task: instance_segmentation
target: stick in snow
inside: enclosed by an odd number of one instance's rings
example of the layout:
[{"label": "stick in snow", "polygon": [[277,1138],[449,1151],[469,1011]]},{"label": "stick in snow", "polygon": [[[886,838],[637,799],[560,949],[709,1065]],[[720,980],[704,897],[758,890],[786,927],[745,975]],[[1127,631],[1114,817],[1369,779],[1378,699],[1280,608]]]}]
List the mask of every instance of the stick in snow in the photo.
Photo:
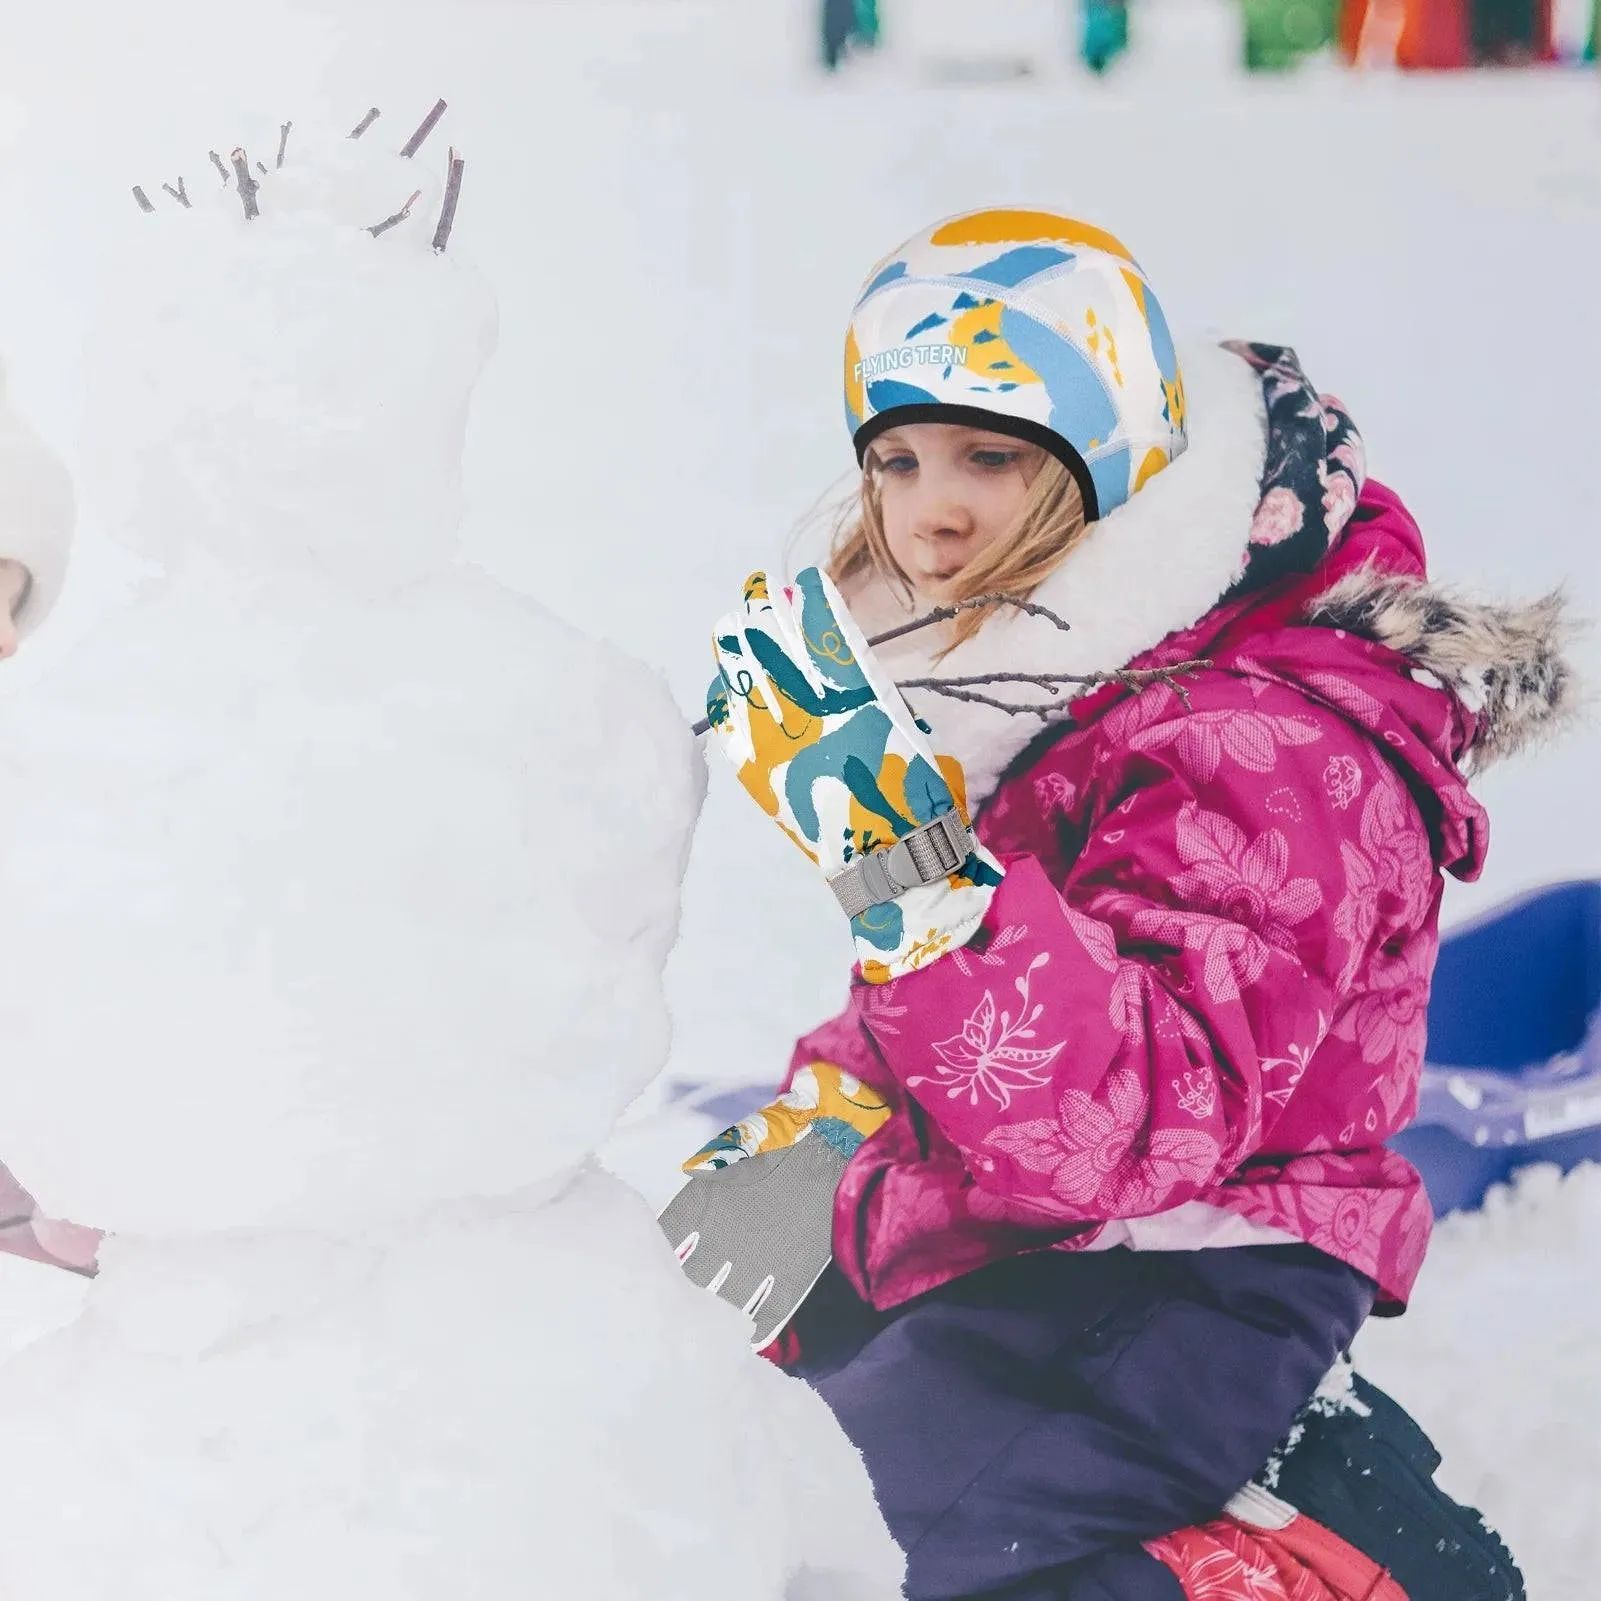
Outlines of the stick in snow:
[{"label": "stick in snow", "polygon": [[220,174],[224,187],[227,187],[229,180],[229,174],[218,152],[214,150],[208,152],[210,159]]},{"label": "stick in snow", "polygon": [[167,183],[163,183],[162,188],[188,210],[191,206],[191,202],[187,194],[184,179],[180,176],[176,187]]},{"label": "stick in snow", "polygon": [[352,140],[360,138],[380,115],[380,109],[372,106],[348,136]]},{"label": "stick in snow", "polygon": [[134,186],[132,190],[133,195],[142,212],[148,214],[154,212],[155,208],[144,191],[140,186]]},{"label": "stick in snow", "polygon": [[459,197],[464,161],[452,147],[449,152],[449,170],[440,216],[432,241],[432,248],[437,253],[444,252],[453,226]]},{"label": "stick in snow", "polygon": [[413,157],[437,124],[447,108],[447,102],[441,98],[436,103],[402,148],[400,153],[405,159]]},{"label": "stick in snow", "polygon": [[292,122],[285,122],[280,128],[280,142],[278,147],[275,165],[277,169],[282,169],[285,163],[286,147],[292,127]]},{"label": "stick in snow", "polygon": [[415,190],[406,201],[401,209],[377,224],[369,226],[367,231],[376,238],[397,225],[408,217],[414,204],[421,195],[422,190]]},{"label": "stick in snow", "polygon": [[237,148],[230,154],[246,220],[252,220],[260,214],[256,199],[259,184],[250,172],[247,154],[242,148]]}]

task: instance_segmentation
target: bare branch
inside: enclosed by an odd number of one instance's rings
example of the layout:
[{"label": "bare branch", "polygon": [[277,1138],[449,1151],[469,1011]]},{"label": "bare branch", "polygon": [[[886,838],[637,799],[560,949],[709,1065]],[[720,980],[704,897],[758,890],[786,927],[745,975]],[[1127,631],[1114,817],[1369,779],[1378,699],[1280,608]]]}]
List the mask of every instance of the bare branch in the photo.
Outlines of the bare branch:
[{"label": "bare branch", "polygon": [[[1033,714],[1045,721],[1063,704],[1060,700],[1029,703],[1009,702],[981,692],[978,687],[1023,682],[1042,689],[1055,698],[1066,685],[1086,689],[1116,682],[1136,694],[1157,682],[1172,688],[1187,709],[1192,705],[1182,678],[1212,666],[1210,659],[1191,659],[1160,668],[1116,670],[1081,674],[1001,672],[946,678],[915,678],[896,681],[901,691],[919,690],[998,709],[1012,715]],[[868,646],[877,646],[921,628],[949,620],[963,610],[987,604],[1003,603],[1045,618],[1062,631],[1069,631],[1070,624],[1047,608],[1017,597],[995,594],[936,608],[918,619],[867,639]],[[690,727],[696,737],[710,730],[710,719],[701,719]]]},{"label": "bare branch", "polygon": [[282,169],[285,163],[287,143],[293,125],[292,121],[281,124],[280,135],[280,141],[277,152],[275,165],[277,169]]},{"label": "bare branch", "polygon": [[947,679],[928,678],[897,681],[900,690],[920,690],[986,705],[1014,714],[1031,713],[1047,721],[1062,702],[1024,703],[1008,702],[976,692],[973,686],[1009,683],[1030,683],[1057,697],[1065,685],[1087,688],[1116,683],[1138,694],[1155,682],[1172,688],[1188,710],[1191,704],[1182,677],[1212,666],[1209,659],[1193,659],[1158,669],[1127,669],[1081,674],[1055,674],[999,673]]},{"label": "bare branch", "polygon": [[359,139],[381,114],[379,108],[372,106],[348,136],[351,139]]},{"label": "bare branch", "polygon": [[132,189],[132,193],[141,211],[147,214],[153,213],[155,209],[142,187],[135,185]]},{"label": "bare branch", "polygon": [[440,215],[432,241],[432,247],[436,254],[445,250],[454,222],[458,203],[464,165],[464,161],[452,147],[449,153],[449,167],[447,181]]},{"label": "bare branch", "polygon": [[192,204],[187,194],[184,180],[180,175],[176,187],[164,182],[161,188],[186,208],[191,208]]},{"label": "bare branch", "polygon": [[224,187],[228,187],[229,177],[227,168],[224,164],[220,155],[217,151],[213,150],[208,152],[211,161],[218,171]]},{"label": "bare branch", "polygon": [[422,193],[420,189],[413,192],[400,209],[379,223],[368,227],[368,232],[376,238],[397,225],[409,216],[413,206]]},{"label": "bare branch", "polygon": [[256,200],[256,194],[260,186],[250,171],[247,155],[243,148],[236,148],[231,154],[231,160],[246,220],[254,219],[260,214]]},{"label": "bare branch", "polygon": [[1023,598],[999,593],[989,593],[949,605],[936,607],[926,614],[868,640],[870,646],[880,645],[928,626],[953,619],[963,611],[1001,604],[1010,605],[1031,615],[1042,616],[1063,632],[1071,631],[1067,622],[1046,608]]},{"label": "bare branch", "polygon": [[908,685],[896,685],[901,688],[916,687],[944,694],[949,698],[988,706],[1011,714],[1032,713],[1047,721],[1055,708],[1048,704],[1036,704],[1022,705],[1005,701],[982,693],[974,689],[944,684],[936,680],[924,680]]},{"label": "bare branch", "polygon": [[263,175],[267,175],[268,170],[264,163],[263,163],[258,160],[256,163],[256,170]]},{"label": "bare branch", "polygon": [[402,148],[400,152],[401,156],[408,159],[414,157],[424,142],[431,133],[447,108],[447,102],[442,98],[437,100],[427,115]]},{"label": "bare branch", "polygon": [[[1023,598],[996,592],[974,597],[951,604],[937,607],[915,619],[871,637],[866,642],[869,647],[876,647],[922,629],[954,618],[966,610],[1002,604],[1010,605],[1033,615],[1042,616],[1063,632],[1071,631],[1067,622],[1046,608]],[[709,720],[703,719],[692,725],[691,732],[697,737],[709,731]],[[973,682],[988,681],[980,679]]]}]

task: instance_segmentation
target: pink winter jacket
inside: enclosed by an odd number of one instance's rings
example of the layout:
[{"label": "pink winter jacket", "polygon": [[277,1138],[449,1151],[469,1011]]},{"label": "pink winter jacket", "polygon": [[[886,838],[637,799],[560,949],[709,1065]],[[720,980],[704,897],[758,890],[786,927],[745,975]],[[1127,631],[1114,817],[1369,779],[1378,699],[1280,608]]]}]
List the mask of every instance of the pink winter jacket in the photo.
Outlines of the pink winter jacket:
[{"label": "pink winter jacket", "polygon": [[1205,656],[1214,664],[1188,682],[1188,707],[1171,687],[1099,690],[1010,767],[978,817],[978,832],[1008,868],[982,930],[966,948],[881,988],[856,981],[846,1010],[799,1041],[790,1068],[827,1058],[889,1097],[894,1116],[855,1156],[836,1195],[835,1259],[862,1296],[887,1308],[996,1259],[1029,1250],[1306,1241],[1378,1281],[1381,1310],[1402,1308],[1424,1257],[1432,1213],[1417,1173],[1383,1143],[1414,1114],[1444,872],[1474,878],[1486,852],[1485,816],[1457,769],[1485,730],[1426,663],[1434,651],[1461,681],[1463,636],[1476,626],[1426,589],[1419,530],[1393,493],[1369,483],[1345,536],[1314,572],[1219,606],[1129,665],[1145,667]]}]

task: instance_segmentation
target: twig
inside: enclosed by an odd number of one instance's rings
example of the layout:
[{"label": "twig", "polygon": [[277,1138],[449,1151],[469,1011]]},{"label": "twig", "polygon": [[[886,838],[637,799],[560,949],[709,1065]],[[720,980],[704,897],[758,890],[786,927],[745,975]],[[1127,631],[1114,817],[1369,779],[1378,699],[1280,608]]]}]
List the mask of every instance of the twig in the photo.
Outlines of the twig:
[{"label": "twig", "polygon": [[[999,593],[991,593],[940,606],[906,623],[869,638],[866,642],[870,647],[876,647],[929,626],[952,619],[967,610],[1002,604],[1010,605],[1033,615],[1042,616],[1063,632],[1071,632],[1070,626],[1066,621],[1044,607],[1023,598]],[[692,725],[691,733],[699,737],[710,730],[709,720],[703,719]]]},{"label": "twig", "polygon": [[447,108],[447,102],[442,98],[437,100],[427,115],[402,148],[400,152],[401,156],[408,159],[415,156],[423,143],[433,130]]},{"label": "twig", "polygon": [[1047,721],[1060,703],[1011,703],[976,692],[972,686],[980,684],[1030,683],[1056,696],[1064,685],[1087,687],[1116,683],[1138,694],[1154,683],[1162,683],[1173,689],[1188,710],[1191,705],[1186,687],[1178,678],[1212,666],[1208,659],[1196,659],[1157,669],[1124,669],[1084,674],[1055,674],[997,673],[950,679],[929,678],[898,681],[897,687],[903,690],[918,689],[1001,709],[1009,713],[1031,713]]},{"label": "twig", "polygon": [[211,161],[218,171],[221,177],[223,185],[226,189],[229,182],[229,175],[220,155],[217,151],[213,150],[208,152]]},{"label": "twig", "polygon": [[[1027,682],[1057,697],[1064,686],[1091,687],[1116,683],[1138,694],[1154,683],[1161,683],[1173,689],[1188,711],[1191,706],[1188,691],[1181,679],[1213,665],[1210,659],[1197,658],[1158,668],[1097,671],[1083,674],[999,672],[948,678],[916,678],[896,681],[900,691],[921,690],[1015,714],[1030,713],[1047,722],[1062,702],[1012,703],[981,692],[975,686]],[[989,595],[934,609],[928,614],[866,640],[871,648],[924,627],[950,619],[961,611],[987,604],[1005,603],[1046,619],[1065,632],[1071,625],[1044,606],[1012,596]],[[690,729],[696,737],[709,731],[710,719],[702,719]]]},{"label": "twig", "polygon": [[381,114],[379,108],[372,106],[348,136],[351,139],[359,139]]},{"label": "twig", "polygon": [[457,209],[464,165],[464,161],[452,147],[449,153],[449,170],[440,215],[432,241],[432,248],[436,254],[444,251],[451,233]]},{"label": "twig", "polygon": [[254,219],[260,214],[256,200],[256,194],[260,186],[250,171],[247,155],[243,148],[237,148],[230,154],[240,197],[242,201],[246,220]]},{"label": "twig", "polygon": [[289,136],[293,125],[291,120],[281,125],[280,134],[280,141],[277,152],[275,165],[277,169],[282,169],[285,163],[286,148]]},{"label": "twig", "polygon": [[142,187],[135,185],[132,189],[132,193],[141,211],[147,214],[153,213],[155,209]]},{"label": "twig", "polygon": [[423,192],[419,189],[413,192],[400,209],[379,223],[368,227],[368,231],[375,239],[397,225],[408,217],[414,204]]},{"label": "twig", "polygon": [[256,163],[256,169],[263,175],[267,175],[268,170],[264,163],[263,163],[258,160]]},{"label": "twig", "polygon": [[1071,632],[1071,627],[1067,622],[1046,608],[1023,598],[999,593],[993,593],[970,598],[950,605],[937,607],[926,614],[868,640],[869,646],[877,646],[936,623],[951,620],[964,611],[981,607],[1003,604],[1010,605],[1029,614],[1043,617],[1063,632]]},{"label": "twig", "polygon": [[170,195],[186,208],[191,208],[192,204],[187,194],[184,180],[180,175],[175,189],[173,185],[163,182],[162,189]]}]

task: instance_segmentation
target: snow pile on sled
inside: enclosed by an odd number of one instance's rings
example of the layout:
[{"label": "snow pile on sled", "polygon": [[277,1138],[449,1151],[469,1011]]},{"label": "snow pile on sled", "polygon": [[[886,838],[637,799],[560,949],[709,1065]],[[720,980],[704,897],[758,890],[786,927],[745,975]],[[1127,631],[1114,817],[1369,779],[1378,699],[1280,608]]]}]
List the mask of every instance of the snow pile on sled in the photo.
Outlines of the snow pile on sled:
[{"label": "snow pile on sled", "polygon": [[[703,776],[684,722],[659,679],[462,561],[460,460],[470,393],[494,342],[495,297],[463,258],[430,247],[442,165],[304,129],[260,178],[253,219],[236,187],[186,185],[193,205],[128,212],[102,258],[116,267],[92,342],[82,485],[94,513],[152,572],[72,653],[0,704],[0,1008],[6,1024],[2,1154],[47,1212],[115,1230],[78,1316],[0,1366],[0,1433],[15,1469],[0,1504],[0,1592],[13,1601],[321,1601],[588,1596],[684,1601],[779,1601],[807,1581],[860,1601],[893,1594],[898,1568],[859,1463],[819,1400],[749,1355],[739,1315],[685,1283],[647,1207],[589,1154],[667,1053],[661,980]],[[378,235],[369,228],[422,188],[415,216]]]}]

